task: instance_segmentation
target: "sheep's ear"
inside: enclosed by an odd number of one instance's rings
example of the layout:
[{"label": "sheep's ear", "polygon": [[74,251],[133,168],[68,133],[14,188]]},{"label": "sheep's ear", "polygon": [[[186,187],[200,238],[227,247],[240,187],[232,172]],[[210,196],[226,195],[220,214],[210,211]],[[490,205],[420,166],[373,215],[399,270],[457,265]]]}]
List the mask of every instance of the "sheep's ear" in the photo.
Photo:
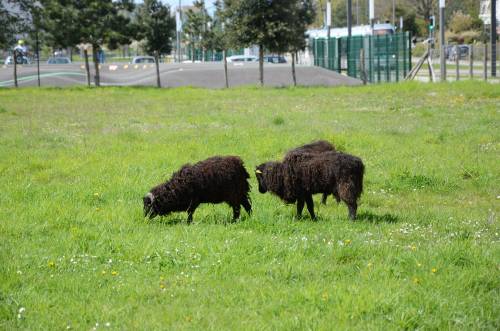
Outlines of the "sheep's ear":
[{"label": "sheep's ear", "polygon": [[258,174],[262,174],[262,171],[258,169],[256,169],[255,173]]},{"label": "sheep's ear", "polygon": [[153,194],[150,191],[144,198],[144,202],[151,203],[153,202],[154,198]]}]

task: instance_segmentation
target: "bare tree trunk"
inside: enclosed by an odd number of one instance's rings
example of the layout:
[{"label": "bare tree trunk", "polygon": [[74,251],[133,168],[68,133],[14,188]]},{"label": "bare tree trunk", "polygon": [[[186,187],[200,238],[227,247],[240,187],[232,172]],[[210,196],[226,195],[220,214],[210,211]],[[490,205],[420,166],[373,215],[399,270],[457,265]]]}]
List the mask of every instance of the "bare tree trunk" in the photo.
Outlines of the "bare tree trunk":
[{"label": "bare tree trunk", "polygon": [[94,48],[92,50],[93,54],[93,58],[95,69],[95,76],[94,78],[95,86],[98,87],[100,86],[100,82],[99,63],[98,51],[99,47],[96,45],[91,46]]},{"label": "bare tree trunk", "polygon": [[87,78],[87,84],[89,88],[91,84],[90,70],[88,56],[88,50],[86,49],[84,49],[84,54],[85,66]]},{"label": "bare tree trunk", "polygon": [[296,53],[294,52],[291,53],[292,57],[292,74],[294,86],[297,86],[296,75],[295,65],[295,61]]},{"label": "bare tree trunk", "polygon": [[259,46],[259,77],[260,85],[263,86],[264,86],[264,67],[263,69],[264,63],[264,51],[263,46],[261,43]]},{"label": "bare tree trunk", "polygon": [[228,76],[227,61],[227,57],[226,50],[223,50],[223,57],[224,65],[225,83],[225,87],[228,88],[229,88]]},{"label": "bare tree trunk", "polygon": [[17,68],[17,52],[18,51],[14,50],[13,54],[13,58],[14,68],[13,66],[14,72],[14,84],[17,89],[18,85]]},{"label": "bare tree trunk", "polygon": [[195,61],[195,46],[194,39],[193,37],[193,41],[191,45],[192,47],[192,63],[196,62]]},{"label": "bare tree trunk", "polygon": [[157,87],[160,88],[161,88],[160,74],[159,67],[159,58],[158,51],[155,51],[155,61],[156,67],[157,83]]}]

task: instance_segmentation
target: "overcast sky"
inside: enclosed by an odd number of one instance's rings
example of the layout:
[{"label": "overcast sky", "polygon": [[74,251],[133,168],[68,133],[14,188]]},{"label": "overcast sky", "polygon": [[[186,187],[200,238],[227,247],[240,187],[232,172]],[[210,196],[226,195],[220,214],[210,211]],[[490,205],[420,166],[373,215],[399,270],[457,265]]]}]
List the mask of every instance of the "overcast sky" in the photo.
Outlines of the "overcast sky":
[{"label": "overcast sky", "polygon": [[[173,8],[174,7],[178,6],[179,2],[179,0],[162,0],[163,4],[164,3],[170,4]],[[189,5],[193,3],[195,1],[191,0],[181,0],[182,5]],[[205,0],[206,5],[207,7],[211,7],[214,1],[215,0]]]}]

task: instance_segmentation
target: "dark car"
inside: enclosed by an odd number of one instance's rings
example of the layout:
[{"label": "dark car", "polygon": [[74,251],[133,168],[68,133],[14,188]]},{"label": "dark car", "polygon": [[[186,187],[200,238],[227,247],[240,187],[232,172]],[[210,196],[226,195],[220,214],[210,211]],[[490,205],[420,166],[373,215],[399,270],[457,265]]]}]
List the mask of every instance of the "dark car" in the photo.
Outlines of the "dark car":
[{"label": "dark car", "polygon": [[286,59],[282,56],[264,56],[264,62],[273,63],[287,63]]},{"label": "dark car", "polygon": [[468,57],[469,53],[469,46],[467,45],[448,45],[445,49],[445,57],[450,60],[454,61],[458,59],[465,59]]},{"label": "dark car", "polygon": [[47,60],[47,64],[70,64],[71,62],[71,60],[69,58],[65,57],[52,57]]}]

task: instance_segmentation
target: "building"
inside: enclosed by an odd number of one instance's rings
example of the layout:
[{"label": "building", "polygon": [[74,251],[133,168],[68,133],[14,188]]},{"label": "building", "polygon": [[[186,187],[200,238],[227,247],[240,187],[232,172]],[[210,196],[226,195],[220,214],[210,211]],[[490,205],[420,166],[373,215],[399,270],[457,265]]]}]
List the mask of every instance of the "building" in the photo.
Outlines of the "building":
[{"label": "building", "polygon": [[[479,18],[483,21],[485,25],[490,25],[491,23],[491,1],[493,0],[480,0],[480,9]],[[497,26],[499,25],[500,21],[500,0],[496,0],[496,10]]]}]

